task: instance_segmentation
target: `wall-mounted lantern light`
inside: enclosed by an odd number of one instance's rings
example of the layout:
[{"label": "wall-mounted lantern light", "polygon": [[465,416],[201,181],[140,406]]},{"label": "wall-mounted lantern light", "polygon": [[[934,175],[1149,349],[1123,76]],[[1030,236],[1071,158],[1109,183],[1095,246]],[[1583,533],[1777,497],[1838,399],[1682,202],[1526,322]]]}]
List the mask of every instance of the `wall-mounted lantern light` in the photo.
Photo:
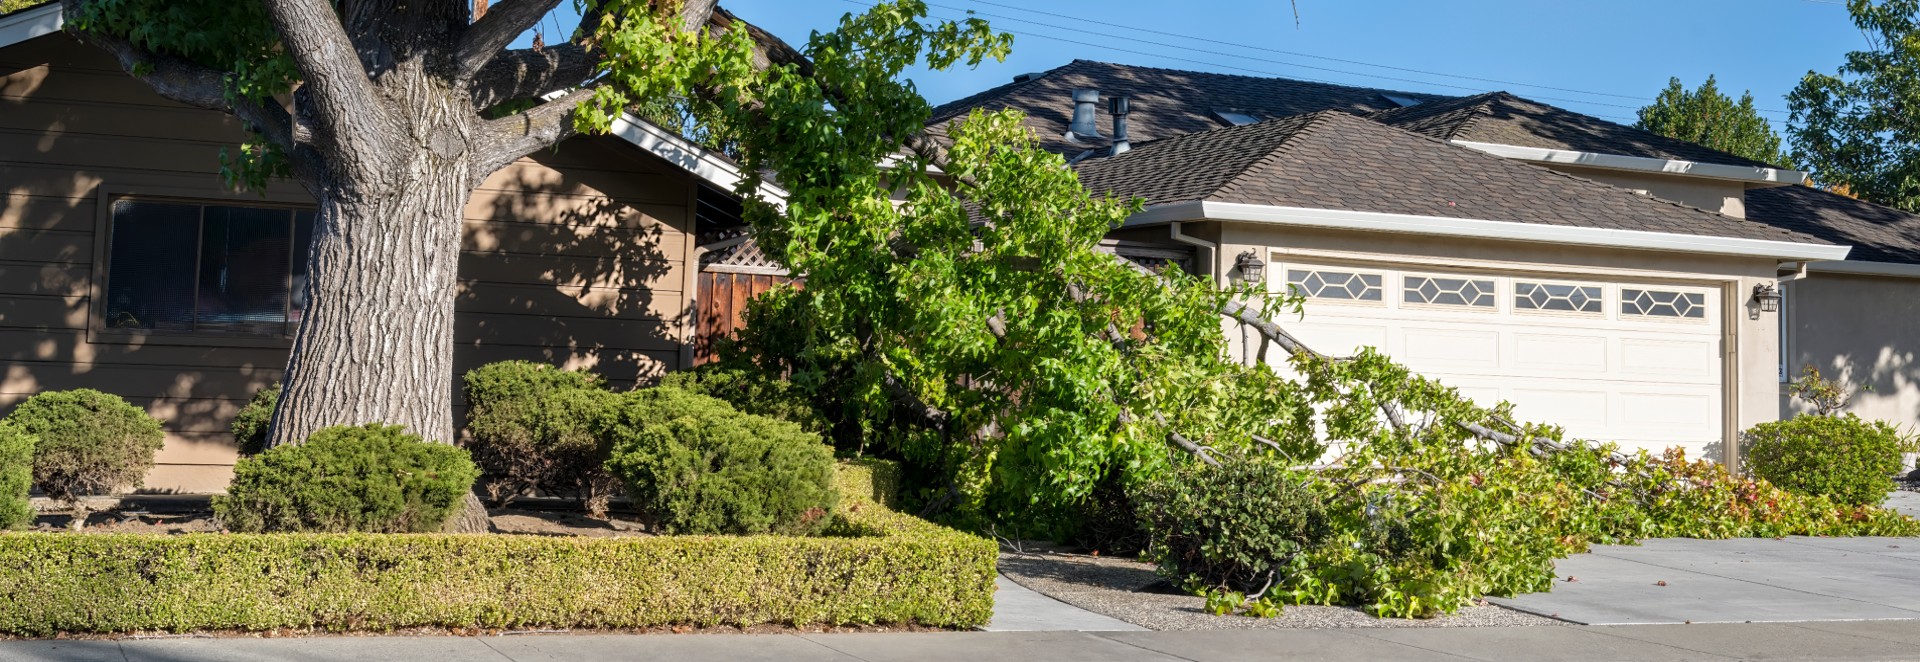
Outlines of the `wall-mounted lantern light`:
[{"label": "wall-mounted lantern light", "polygon": [[1255,285],[1264,283],[1264,271],[1266,264],[1256,251],[1248,250],[1238,255],[1236,262],[1240,275],[1239,279],[1243,284]]},{"label": "wall-mounted lantern light", "polygon": [[1753,289],[1753,299],[1758,305],[1760,310],[1764,312],[1777,312],[1784,297],[1773,283],[1757,283]]}]

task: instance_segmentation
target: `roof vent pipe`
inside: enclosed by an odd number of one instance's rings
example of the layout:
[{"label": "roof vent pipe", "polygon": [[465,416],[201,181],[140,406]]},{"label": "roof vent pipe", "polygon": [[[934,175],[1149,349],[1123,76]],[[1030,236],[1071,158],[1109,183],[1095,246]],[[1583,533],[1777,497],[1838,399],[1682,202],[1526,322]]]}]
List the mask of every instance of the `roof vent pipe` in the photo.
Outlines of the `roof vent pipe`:
[{"label": "roof vent pipe", "polygon": [[1071,91],[1071,98],[1074,104],[1073,114],[1065,138],[1071,142],[1077,142],[1082,139],[1096,139],[1101,138],[1096,126],[1096,104],[1099,98],[1099,90],[1090,88],[1078,88]]},{"label": "roof vent pipe", "polygon": [[1129,110],[1129,96],[1115,96],[1109,99],[1109,109],[1113,123],[1111,154],[1118,155],[1130,150],[1130,144],[1127,121]]}]

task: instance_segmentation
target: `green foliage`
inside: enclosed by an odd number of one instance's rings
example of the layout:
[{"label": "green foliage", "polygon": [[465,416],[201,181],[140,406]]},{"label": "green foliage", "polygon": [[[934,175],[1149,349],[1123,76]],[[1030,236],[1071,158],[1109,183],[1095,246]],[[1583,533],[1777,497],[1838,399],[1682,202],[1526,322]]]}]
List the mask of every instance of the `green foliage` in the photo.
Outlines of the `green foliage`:
[{"label": "green foliage", "polygon": [[1821,184],[1869,201],[1910,211],[1920,211],[1920,119],[1910,109],[1911,103],[1920,93],[1920,0],[1850,0],[1847,4],[1853,21],[1870,44],[1868,50],[1850,52],[1837,72],[1830,74],[1809,71],[1787,98],[1791,115],[1787,132],[1793,143],[1793,154],[1803,168],[1814,172]]},{"label": "green foliage", "polygon": [[88,632],[306,629],[383,631],[422,626],[509,628],[644,628],[684,624],[709,626],[894,624],[965,628],[984,625],[992,613],[996,544],[892,511],[872,496],[888,490],[873,472],[894,473],[884,464],[867,462],[838,468],[848,537],[665,537],[602,539],[470,535],[200,534],[180,536],[17,534],[0,547],[0,633],[30,636]]},{"label": "green foliage", "polygon": [[654,518],[669,532],[707,534],[810,533],[826,528],[836,503],[831,450],[815,435],[790,422],[739,412],[723,400],[663,386],[630,393],[612,416],[609,433],[614,441],[608,468],[625,481],[635,506]]},{"label": "green foliage", "polygon": [[270,423],[282,388],[281,384],[277,382],[255,393],[248,402],[236,415],[230,426],[240,456],[249,456],[258,454],[266,449]]},{"label": "green foliage", "polygon": [[549,365],[524,361],[506,361],[486,365],[468,372],[463,379],[468,412],[469,450],[485,475],[485,489],[494,502],[503,503],[536,490],[556,495],[573,495],[595,516],[604,516],[610,500],[620,489],[620,481],[604,468],[610,448],[599,428],[615,398],[599,377],[587,371],[568,371]]},{"label": "green foliage", "polygon": [[10,421],[0,420],[0,531],[17,528],[33,520],[34,511],[29,504],[28,496],[32,483],[33,452],[36,440],[34,436]]},{"label": "green foliage", "polygon": [[1841,379],[1826,379],[1815,365],[1809,364],[1803,367],[1801,375],[1790,382],[1788,386],[1789,396],[1813,406],[1815,414],[1825,416],[1839,413],[1849,405],[1856,392],[1855,388]]},{"label": "green foliage", "polygon": [[36,6],[47,2],[50,0],[0,0],[0,14],[5,14]]},{"label": "green foliage", "polygon": [[689,392],[722,399],[743,412],[796,423],[809,432],[824,433],[831,427],[826,419],[816,410],[808,394],[788,381],[757,370],[715,363],[689,370],[669,373],[662,377],[659,385],[678,388]]},{"label": "green foliage", "polygon": [[1837,503],[1852,505],[1880,504],[1894,487],[1893,476],[1903,469],[1899,447],[1900,435],[1893,426],[1883,421],[1862,419],[1850,413],[1843,415],[1801,415],[1788,420],[1762,423],[1745,432],[1748,469],[1755,476],[1796,494],[1827,497]]},{"label": "green foliage", "polygon": [[214,497],[213,508],[220,522],[235,532],[436,532],[459,510],[479,473],[465,451],[448,445],[423,441],[400,426],[369,424],[362,426],[336,426],[319,430],[303,443],[279,446],[253,457],[242,459],[235,467],[235,477],[226,495]]},{"label": "green foliage", "polygon": [[41,392],[22,403],[5,418],[35,438],[33,476],[34,485],[51,498],[74,504],[82,496],[138,487],[154,463],[154,457],[165,439],[160,422],[119,397],[91,389]]},{"label": "green foliage", "polygon": [[1781,151],[1781,139],[1756,109],[1750,92],[1745,92],[1737,102],[1719,90],[1715,78],[1711,75],[1697,89],[1687,90],[1676,76],[1653,102],[1638,111],[1637,127],[1662,135],[1683,140],[1763,163],[1779,165],[1791,163],[1790,158]]},{"label": "green foliage", "polygon": [[1247,594],[1259,594],[1279,580],[1279,574],[1300,551],[1315,546],[1329,535],[1328,519],[1316,495],[1299,476],[1274,459],[1256,456],[1243,459],[1234,457],[1217,468],[1200,465],[1187,467],[1141,489],[1137,508],[1152,541],[1148,551],[1164,574],[1194,591],[1232,592],[1241,598],[1231,605],[1237,608]]}]

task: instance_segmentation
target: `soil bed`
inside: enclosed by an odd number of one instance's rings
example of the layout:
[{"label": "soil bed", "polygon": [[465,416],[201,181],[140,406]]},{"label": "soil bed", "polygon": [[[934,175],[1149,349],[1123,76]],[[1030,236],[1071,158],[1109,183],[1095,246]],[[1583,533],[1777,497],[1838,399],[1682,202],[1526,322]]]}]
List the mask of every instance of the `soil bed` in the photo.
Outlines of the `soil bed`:
[{"label": "soil bed", "polygon": [[1280,617],[1266,619],[1241,616],[1215,616],[1205,612],[1205,599],[1179,592],[1155,574],[1153,565],[1136,560],[1054,551],[1032,551],[1026,553],[1004,552],[999,559],[999,572],[1022,586],[1074,606],[1154,630],[1460,627],[1560,625],[1560,621],[1515,611],[1491,604],[1463,607],[1456,614],[1425,619],[1381,619],[1351,607],[1287,605]]}]

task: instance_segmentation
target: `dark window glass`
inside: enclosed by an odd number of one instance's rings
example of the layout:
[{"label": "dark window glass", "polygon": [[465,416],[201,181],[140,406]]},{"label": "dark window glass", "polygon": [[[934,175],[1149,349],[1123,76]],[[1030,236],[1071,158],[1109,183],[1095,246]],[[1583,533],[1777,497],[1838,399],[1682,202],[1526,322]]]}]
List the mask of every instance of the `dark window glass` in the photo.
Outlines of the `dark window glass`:
[{"label": "dark window glass", "polygon": [[295,301],[293,286],[297,278],[304,298],[306,244],[311,235],[312,213],[281,208],[200,205],[123,200],[114,202],[107,282],[106,323],[107,328],[273,335],[289,335],[305,301]]},{"label": "dark window glass", "polygon": [[196,206],[120,200],[114,203],[104,324],[109,328],[179,331],[192,330],[195,289],[195,267],[201,207]]},{"label": "dark window glass", "polygon": [[291,336],[294,327],[303,319],[303,314],[307,304],[308,264],[313,233],[314,213],[310,211],[297,211],[294,215],[294,238],[291,263],[290,300],[286,333]]}]

